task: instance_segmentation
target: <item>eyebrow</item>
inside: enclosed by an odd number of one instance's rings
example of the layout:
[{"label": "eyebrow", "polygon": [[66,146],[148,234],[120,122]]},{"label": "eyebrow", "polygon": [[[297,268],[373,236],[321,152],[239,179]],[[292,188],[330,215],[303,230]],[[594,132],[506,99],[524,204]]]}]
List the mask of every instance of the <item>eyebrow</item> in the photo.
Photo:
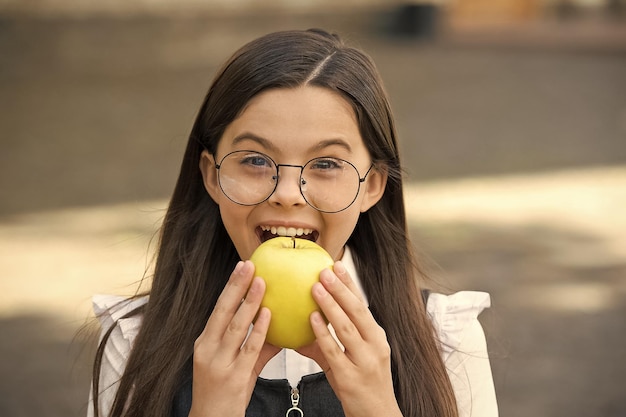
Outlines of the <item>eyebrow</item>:
[{"label": "eyebrow", "polygon": [[233,140],[232,145],[236,145],[240,143],[248,140],[254,142],[255,142],[263,147],[268,150],[274,151],[275,153],[279,149],[269,140],[249,132],[245,132],[237,136]]},{"label": "eyebrow", "polygon": [[348,153],[352,154],[352,149],[349,143],[342,139],[338,138],[328,139],[320,141],[311,149],[315,151],[322,150],[329,147],[334,146],[338,146],[344,148]]},{"label": "eyebrow", "polygon": [[[268,150],[274,152],[278,152],[279,148],[267,139],[249,132],[246,132],[239,135],[234,138],[232,144],[235,145],[248,140],[256,143]],[[311,152],[319,151],[334,146],[338,146],[344,148],[348,153],[352,154],[352,149],[349,143],[342,139],[338,138],[334,138],[330,139],[321,140],[312,147]]]}]

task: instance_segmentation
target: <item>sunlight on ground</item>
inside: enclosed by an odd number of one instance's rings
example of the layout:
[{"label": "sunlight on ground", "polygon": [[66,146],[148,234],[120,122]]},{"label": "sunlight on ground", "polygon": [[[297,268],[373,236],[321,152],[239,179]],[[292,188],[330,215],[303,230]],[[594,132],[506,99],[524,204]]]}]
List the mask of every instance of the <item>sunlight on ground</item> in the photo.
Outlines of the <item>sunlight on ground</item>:
[{"label": "sunlight on ground", "polygon": [[150,260],[150,244],[158,239],[155,234],[164,212],[165,201],[72,209],[15,216],[0,223],[0,268],[3,272],[2,287],[0,294],[0,315],[15,315],[23,313],[55,311],[79,320],[83,319],[89,314],[91,295],[102,292],[130,295],[136,291]]},{"label": "sunlight on ground", "polygon": [[[0,316],[9,316],[34,312],[54,312],[62,314],[71,320],[82,320],[89,316],[91,295],[98,293],[133,294],[149,263],[151,250],[156,241],[155,233],[162,218],[166,201],[147,201],[129,204],[74,209],[19,215],[0,220],[0,267],[2,278],[0,293]],[[553,262],[571,265],[624,265],[626,257],[626,166],[566,171],[534,175],[468,179],[421,184],[408,184],[406,192],[409,220],[413,224],[437,224],[464,223],[516,228],[539,225],[588,234],[597,239],[594,244],[579,242],[558,242],[550,249]],[[588,311],[602,309],[626,294],[626,288],[613,288],[600,280],[593,285],[576,283],[556,284],[543,287],[541,292],[522,295],[533,307],[560,309],[576,308]]]},{"label": "sunlight on ground", "polygon": [[579,232],[600,238],[605,242],[600,251],[597,246],[584,248],[563,246],[553,254],[561,263],[624,263],[626,257],[626,167],[613,167],[553,172],[554,173],[488,178],[476,178],[407,186],[406,198],[409,221],[437,223],[463,222],[513,227],[529,225],[542,225],[573,232]]}]

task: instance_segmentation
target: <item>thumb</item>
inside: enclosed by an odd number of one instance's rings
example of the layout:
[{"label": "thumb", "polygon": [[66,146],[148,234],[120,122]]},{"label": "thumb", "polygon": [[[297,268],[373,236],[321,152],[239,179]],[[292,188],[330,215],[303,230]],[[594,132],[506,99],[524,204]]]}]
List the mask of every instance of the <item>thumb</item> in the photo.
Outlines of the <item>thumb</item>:
[{"label": "thumb", "polygon": [[296,352],[313,360],[317,363],[324,372],[329,369],[329,365],[318,344],[316,340],[310,344],[300,348],[296,350]]},{"label": "thumb", "polygon": [[263,347],[262,347],[257,360],[255,368],[258,370],[257,375],[261,373],[260,372],[265,366],[275,355],[279,353],[281,349],[275,346],[268,343],[264,343]]}]

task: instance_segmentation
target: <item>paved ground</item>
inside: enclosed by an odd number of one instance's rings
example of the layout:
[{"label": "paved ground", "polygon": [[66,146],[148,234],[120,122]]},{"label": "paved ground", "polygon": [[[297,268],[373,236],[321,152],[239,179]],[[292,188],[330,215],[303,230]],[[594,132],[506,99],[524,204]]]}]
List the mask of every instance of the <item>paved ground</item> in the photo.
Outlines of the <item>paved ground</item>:
[{"label": "paved ground", "polygon": [[609,417],[626,415],[623,382],[626,377],[625,321],[626,313],[626,220],[626,79],[626,39],[619,30],[592,32],[597,35],[578,38],[559,35],[542,27],[530,34],[510,33],[496,37],[473,33],[453,34],[433,43],[385,37],[376,31],[370,17],[327,17],[214,19],[209,16],[193,19],[0,20],[0,264],[0,416],[78,416],[84,413],[93,344],[88,331],[76,333],[88,317],[89,297],[96,292],[130,293],[146,267],[148,248],[174,180],[186,134],[215,68],[235,46],[263,32],[281,27],[325,26],[337,29],[370,51],[378,62],[392,97],[411,185],[407,193],[412,231],[416,242],[431,259],[434,278],[452,289],[480,289],[492,293],[494,306],[483,318],[492,351],[494,369],[502,416]]}]

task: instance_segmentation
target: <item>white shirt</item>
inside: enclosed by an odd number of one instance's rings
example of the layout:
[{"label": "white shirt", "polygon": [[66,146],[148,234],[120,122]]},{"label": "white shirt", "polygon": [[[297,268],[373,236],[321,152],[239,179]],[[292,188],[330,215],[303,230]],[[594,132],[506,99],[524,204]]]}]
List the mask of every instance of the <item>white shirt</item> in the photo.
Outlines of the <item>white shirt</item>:
[{"label": "white shirt", "polygon": [[[498,417],[498,412],[494,386],[484,333],[477,316],[490,305],[490,295],[483,292],[463,291],[450,295],[431,293],[427,303],[427,312],[432,320],[440,341],[442,356],[455,393],[460,417]],[[110,295],[95,295],[93,299],[94,310],[100,321],[103,335],[117,321],[118,325],[113,330],[104,351],[101,368],[99,401],[103,416],[107,416],[111,407],[130,352],[142,323],[142,316],[136,316],[125,319],[120,319],[124,314],[147,302],[147,297],[127,301],[123,297]],[[259,376],[269,379],[287,379],[292,386],[296,386],[302,376],[322,371],[320,367],[312,360],[288,349],[284,349],[267,363]],[[350,251],[346,248],[342,261],[350,275],[362,292],[362,288],[356,272]],[[90,393],[90,402],[87,417],[93,417],[93,406]]]}]

